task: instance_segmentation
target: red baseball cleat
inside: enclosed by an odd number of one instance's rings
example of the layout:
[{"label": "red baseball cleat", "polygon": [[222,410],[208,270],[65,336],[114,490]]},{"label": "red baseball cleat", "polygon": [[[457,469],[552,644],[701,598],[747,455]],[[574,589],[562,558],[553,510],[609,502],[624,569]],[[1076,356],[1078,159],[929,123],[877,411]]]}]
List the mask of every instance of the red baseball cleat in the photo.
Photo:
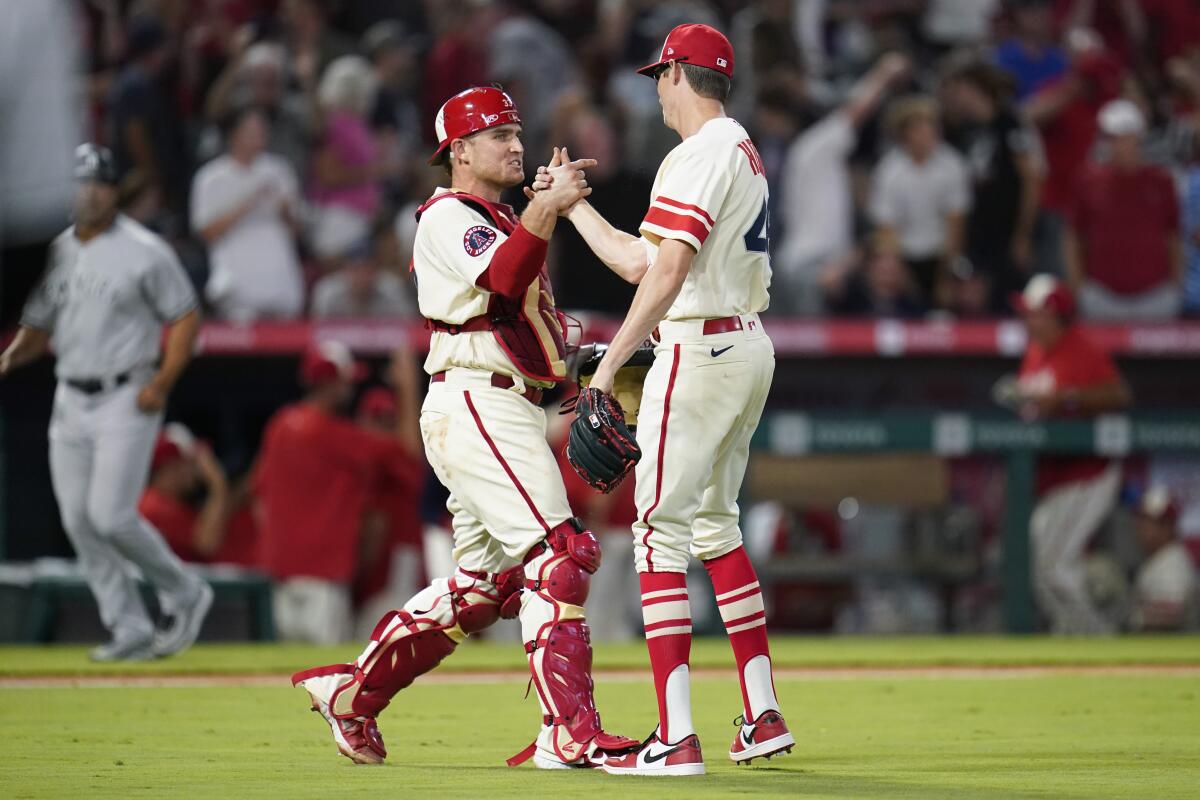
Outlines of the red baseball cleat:
[{"label": "red baseball cleat", "polygon": [[745,763],[749,764],[754,758],[763,757],[768,759],[777,754],[790,752],[795,744],[795,739],[789,731],[781,714],[773,709],[764,712],[751,724],[747,724],[742,716],[737,717],[734,722],[739,728],[729,752],[730,759],[738,764]]},{"label": "red baseball cleat", "polygon": [[705,771],[699,740],[695,734],[684,737],[679,743],[671,744],[661,742],[658,728],[638,749],[627,754],[609,757],[601,767],[609,774],[620,775],[677,776],[704,775]]},{"label": "red baseball cleat", "polygon": [[312,710],[320,714],[330,726],[338,751],[357,764],[383,764],[387,752],[375,719],[371,717],[336,718],[329,707],[321,677],[306,677],[317,670],[297,673],[293,677],[293,684],[304,687],[311,698]]}]

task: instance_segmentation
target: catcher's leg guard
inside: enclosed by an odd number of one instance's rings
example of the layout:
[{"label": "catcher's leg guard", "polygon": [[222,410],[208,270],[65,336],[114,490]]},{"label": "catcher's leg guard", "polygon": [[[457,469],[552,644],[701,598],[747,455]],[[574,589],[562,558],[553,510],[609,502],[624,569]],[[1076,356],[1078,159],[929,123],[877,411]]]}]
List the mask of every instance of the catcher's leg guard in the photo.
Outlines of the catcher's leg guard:
[{"label": "catcher's leg guard", "polygon": [[437,580],[406,603],[403,609],[389,612],[379,621],[366,648],[354,664],[331,665],[298,672],[292,677],[293,685],[304,683],[306,688],[325,697],[331,716],[337,719],[374,718],[385,708],[396,693],[410,685],[416,678],[434,668],[470,634],[491,626],[503,613],[516,616],[515,603],[504,604],[510,597],[519,596],[522,579],[522,567],[518,566],[501,573],[474,573],[460,569],[450,578]]},{"label": "catcher's leg guard", "polygon": [[554,528],[545,541],[532,549],[525,559],[525,592],[522,597],[520,617],[532,678],[543,712],[543,730],[535,742],[507,762],[514,767],[538,752],[538,766],[600,766],[607,754],[638,746],[638,741],[605,733],[594,700],[591,673],[592,653],[583,605],[587,597],[591,575],[600,565],[600,548],[595,536],[573,518]]}]

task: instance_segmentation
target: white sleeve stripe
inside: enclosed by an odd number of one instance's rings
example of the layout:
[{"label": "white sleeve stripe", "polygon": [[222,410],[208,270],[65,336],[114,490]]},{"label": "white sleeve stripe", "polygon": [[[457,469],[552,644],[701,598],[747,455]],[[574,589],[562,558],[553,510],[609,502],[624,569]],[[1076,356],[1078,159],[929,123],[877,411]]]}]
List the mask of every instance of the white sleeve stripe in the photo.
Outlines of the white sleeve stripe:
[{"label": "white sleeve stripe", "polygon": [[651,203],[651,207],[658,208],[671,213],[683,216],[688,216],[701,222],[707,230],[711,231],[712,225],[705,216],[689,209],[684,209],[674,205],[668,205],[656,199]]},{"label": "white sleeve stripe", "polygon": [[640,231],[645,232],[649,232],[662,239],[677,239],[682,240],[693,246],[698,252],[703,244],[697,237],[689,232],[671,229],[643,221],[640,227]]}]

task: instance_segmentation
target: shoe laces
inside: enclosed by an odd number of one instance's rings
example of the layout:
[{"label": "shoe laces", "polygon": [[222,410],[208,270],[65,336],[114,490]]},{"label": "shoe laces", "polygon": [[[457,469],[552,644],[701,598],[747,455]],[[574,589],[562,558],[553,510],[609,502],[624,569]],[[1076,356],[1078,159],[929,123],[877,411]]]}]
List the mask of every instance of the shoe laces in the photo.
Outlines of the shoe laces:
[{"label": "shoe laces", "polygon": [[733,724],[739,727],[743,727],[747,725],[745,720],[744,715],[739,715],[733,720]]}]

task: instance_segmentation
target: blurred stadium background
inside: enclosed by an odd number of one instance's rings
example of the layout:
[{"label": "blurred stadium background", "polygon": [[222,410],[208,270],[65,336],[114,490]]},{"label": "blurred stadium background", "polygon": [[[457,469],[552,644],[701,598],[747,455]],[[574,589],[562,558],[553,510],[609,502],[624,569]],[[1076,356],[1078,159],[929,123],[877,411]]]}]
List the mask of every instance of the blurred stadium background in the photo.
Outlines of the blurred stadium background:
[{"label": "blurred stadium background", "polygon": [[[171,241],[206,303],[200,352],[172,396],[167,415],[205,445],[164,448],[159,466],[181,460],[191,469],[160,524],[178,552],[206,567],[220,594],[203,639],[273,638],[272,587],[304,570],[260,559],[263,538],[283,535],[257,509],[253,471],[266,421],[301,396],[299,357],[313,341],[341,340],[374,367],[355,401],[364,425],[391,414],[383,386],[395,351],[420,353],[425,337],[408,274],[415,210],[442,176],[424,164],[433,143],[433,115],[446,97],[469,85],[499,80],[521,106],[530,172],[559,144],[601,162],[589,178],[602,213],[629,231],[638,226],[656,165],[675,142],[662,124],[652,83],[634,75],[676,23],[707,21],[731,36],[739,64],[729,111],[752,132],[771,183],[772,307],[766,320],[778,354],[777,375],[746,483],[743,510],[748,545],[762,572],[772,631],[858,633],[1037,632],[1051,625],[1036,598],[1029,529],[1045,459],[1115,459],[1121,464],[1121,497],[1106,505],[1082,561],[1091,602],[1109,632],[1194,626],[1195,563],[1200,557],[1200,3],[1189,0],[764,0],[760,2],[609,0],[16,0],[0,46],[3,331],[10,332],[44,265],[45,241],[68,222],[70,148],[84,138],[105,143],[117,153],[124,210]],[[104,633],[60,527],[48,477],[46,434],[54,383],[49,360],[0,383],[0,640],[98,641]],[[1008,298],[1037,273],[1057,274],[1075,290],[1086,333],[1113,356],[1135,399],[1127,413],[1017,413],[996,403],[995,385],[1018,368],[1028,337]],[[367,625],[448,563],[444,512],[431,474],[420,489],[364,491],[345,501],[342,532],[308,532],[358,565],[344,583]],[[629,639],[641,635],[627,524],[633,515],[629,495],[601,498],[574,487],[577,510],[602,535],[607,555],[592,604],[599,639]],[[584,341],[606,341],[632,296],[564,225],[554,237],[550,264],[559,304],[582,320]],[[214,229],[233,156],[250,160],[273,153],[292,214],[285,219],[274,194],[257,200],[236,236]],[[1137,535],[1140,502],[1148,486],[1168,491],[1171,529],[1158,538]],[[1187,581],[1160,588],[1152,563],[1164,552],[1189,554]],[[221,524],[197,539],[190,520],[220,488]],[[696,607],[698,629],[720,631],[714,610]]]}]

